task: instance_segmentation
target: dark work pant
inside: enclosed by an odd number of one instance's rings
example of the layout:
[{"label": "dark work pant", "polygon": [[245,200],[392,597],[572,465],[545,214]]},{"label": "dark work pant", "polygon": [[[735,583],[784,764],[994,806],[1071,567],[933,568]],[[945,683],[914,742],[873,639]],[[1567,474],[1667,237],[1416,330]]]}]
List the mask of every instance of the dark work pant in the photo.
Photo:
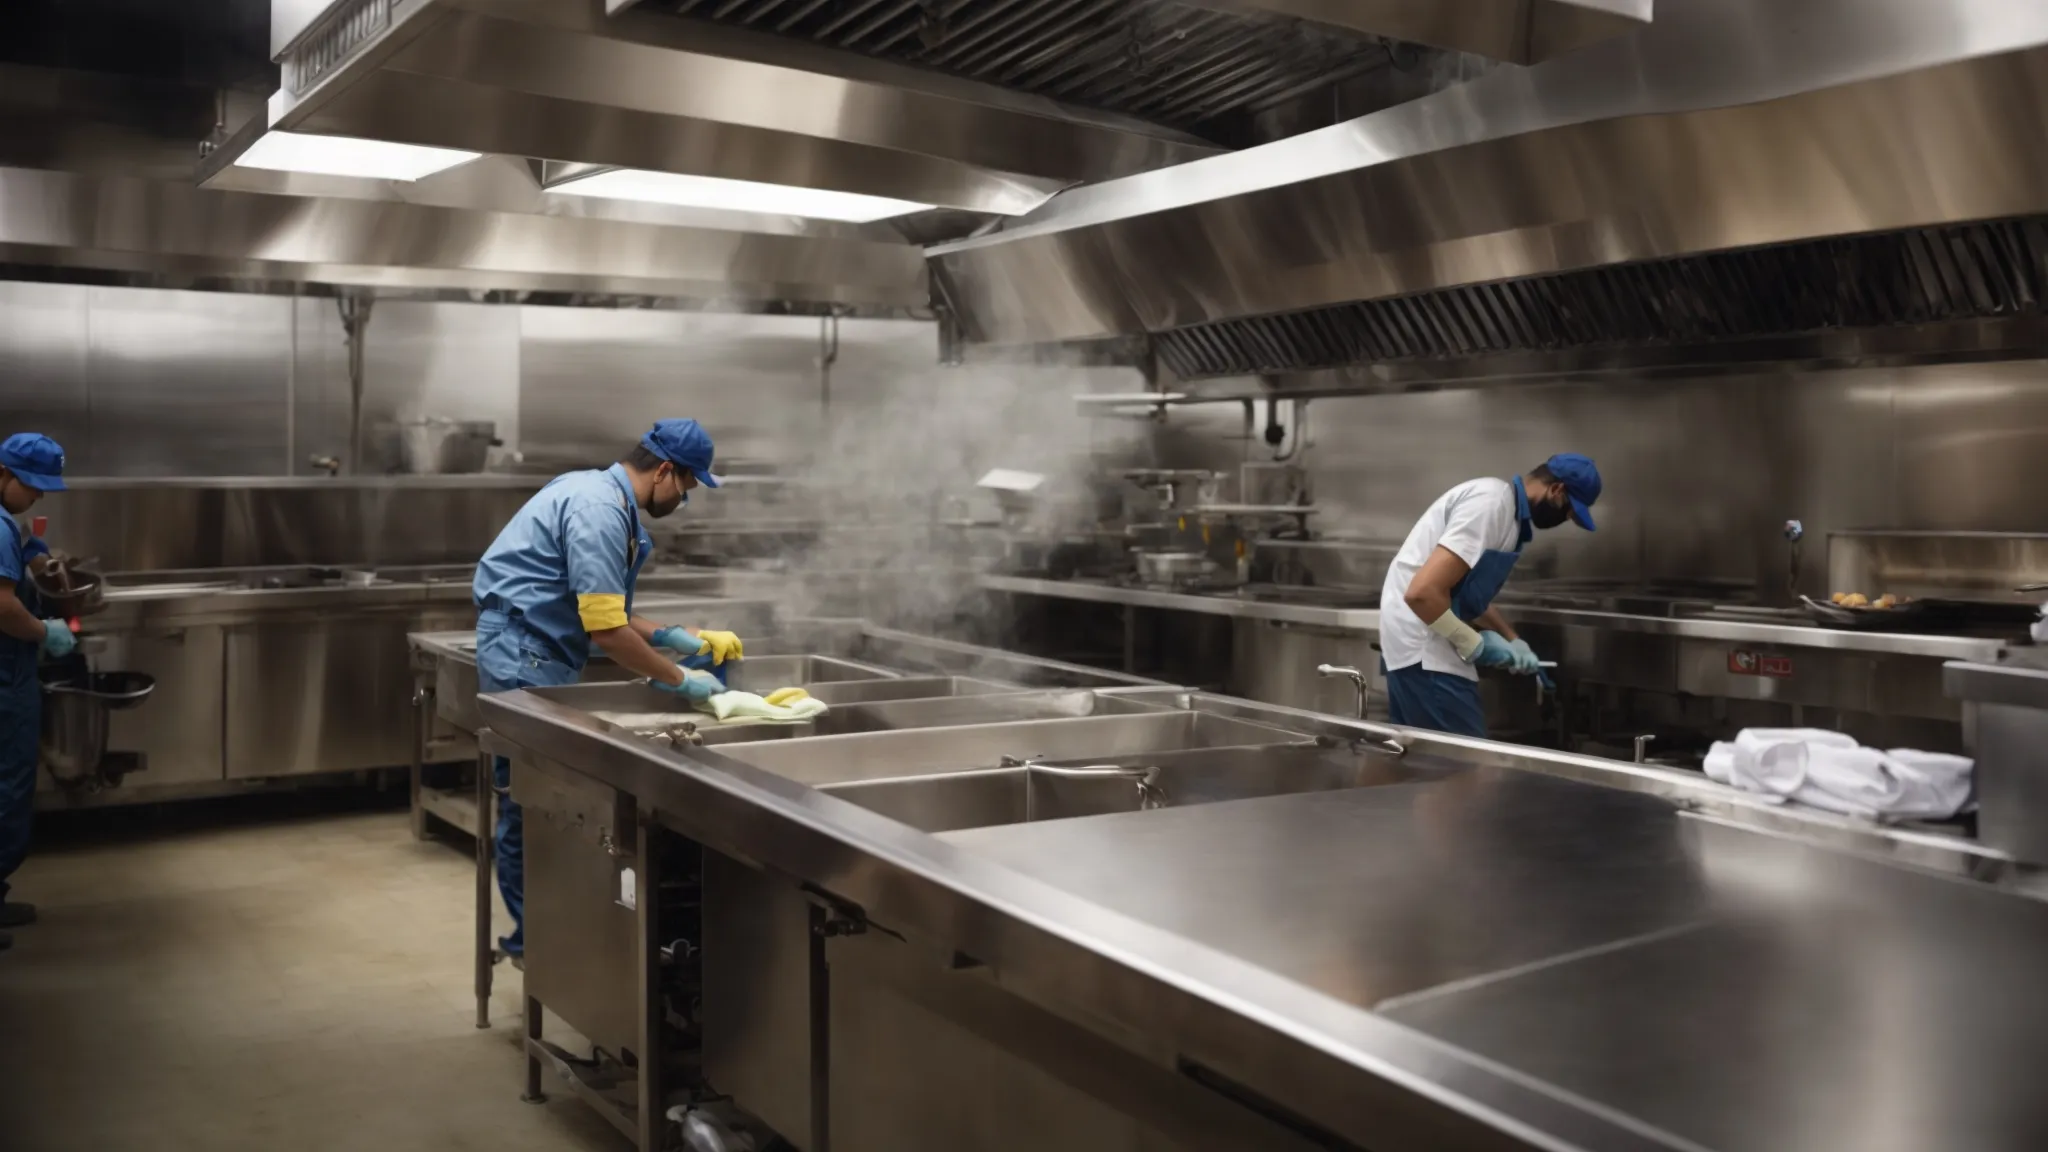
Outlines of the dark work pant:
[{"label": "dark work pant", "polygon": [[1427,671],[1420,664],[1387,672],[1382,663],[1388,694],[1390,719],[1394,724],[1480,738],[1486,735],[1484,713],[1476,681],[1452,674]]},{"label": "dark work pant", "polygon": [[[5,899],[10,889],[9,880],[25,860],[29,846],[39,752],[38,747],[41,694],[33,657],[25,661],[8,661],[21,667],[0,670],[0,703],[0,901]],[[0,643],[16,643],[0,637]]]}]

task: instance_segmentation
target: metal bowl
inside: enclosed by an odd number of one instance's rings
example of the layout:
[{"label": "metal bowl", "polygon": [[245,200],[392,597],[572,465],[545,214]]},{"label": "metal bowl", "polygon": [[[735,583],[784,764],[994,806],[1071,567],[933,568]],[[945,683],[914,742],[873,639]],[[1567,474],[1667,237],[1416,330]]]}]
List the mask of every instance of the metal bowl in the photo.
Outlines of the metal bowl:
[{"label": "metal bowl", "polygon": [[104,579],[99,573],[77,568],[68,568],[69,588],[63,587],[48,580],[42,572],[31,572],[31,583],[41,600],[46,616],[64,618],[90,615],[104,608]]}]

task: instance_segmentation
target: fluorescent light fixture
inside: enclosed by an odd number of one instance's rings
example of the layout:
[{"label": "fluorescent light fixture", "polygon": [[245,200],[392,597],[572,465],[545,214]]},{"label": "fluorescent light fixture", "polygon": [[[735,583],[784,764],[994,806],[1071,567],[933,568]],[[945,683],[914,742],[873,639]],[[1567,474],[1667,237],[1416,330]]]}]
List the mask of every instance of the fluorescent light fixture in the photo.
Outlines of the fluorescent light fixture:
[{"label": "fluorescent light fixture", "polygon": [[366,139],[272,131],[264,133],[234,161],[237,166],[345,177],[414,181],[478,158],[481,153]]},{"label": "fluorescent light fixture", "polygon": [[714,177],[614,168],[550,187],[552,193],[660,203],[680,206],[786,215],[864,223],[926,209],[932,205],[859,194]]},{"label": "fluorescent light fixture", "polygon": [[1043,474],[1004,468],[997,468],[989,471],[977,481],[977,486],[1002,491],[1025,493],[1034,491],[1043,484],[1046,478]]}]

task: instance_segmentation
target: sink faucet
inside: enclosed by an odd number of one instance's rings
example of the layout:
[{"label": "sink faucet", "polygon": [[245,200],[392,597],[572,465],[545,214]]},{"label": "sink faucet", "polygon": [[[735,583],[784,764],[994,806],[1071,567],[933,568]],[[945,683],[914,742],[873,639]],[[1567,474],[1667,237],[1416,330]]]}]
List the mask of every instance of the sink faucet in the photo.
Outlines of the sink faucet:
[{"label": "sink faucet", "polygon": [[1356,695],[1356,719],[1366,720],[1369,700],[1369,681],[1364,673],[1352,666],[1337,666],[1325,663],[1317,666],[1316,671],[1319,677],[1341,677],[1349,679],[1353,684]]}]

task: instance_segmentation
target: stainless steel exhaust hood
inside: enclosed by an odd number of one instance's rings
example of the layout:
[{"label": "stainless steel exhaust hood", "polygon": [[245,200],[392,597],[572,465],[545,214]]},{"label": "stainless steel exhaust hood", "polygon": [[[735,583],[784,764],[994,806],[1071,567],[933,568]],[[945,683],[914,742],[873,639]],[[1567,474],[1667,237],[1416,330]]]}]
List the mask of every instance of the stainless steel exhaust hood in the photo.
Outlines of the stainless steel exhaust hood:
[{"label": "stainless steel exhaust hood", "polygon": [[[1648,28],[1527,69],[1506,69],[1406,105],[1255,149],[1071,191],[997,233],[930,248],[938,288],[971,342],[1032,343],[1147,332],[1192,374],[1289,369],[1534,346],[1718,336],[1740,326],[1899,322],[2038,307],[2034,218],[2048,210],[2048,5],[1985,0],[1661,0]],[[1785,316],[1753,315],[1783,297]]]},{"label": "stainless steel exhaust hood", "polygon": [[1213,155],[1217,149],[1174,131],[963,80],[633,11],[608,19],[600,4],[559,0],[336,0],[310,16],[301,0],[273,0],[273,33],[282,39],[283,88],[270,100],[268,128],[876,195],[940,207],[1003,214],[1027,212],[1062,188]]},{"label": "stainless steel exhaust hood", "polygon": [[923,309],[929,301],[923,254],[914,245],[863,238],[856,233],[782,234],[367,200],[217,191],[170,182],[0,167],[0,261],[22,265],[405,289],[550,292],[672,298],[739,304],[785,302],[893,309]]},{"label": "stainless steel exhaust hood", "polygon": [[1604,40],[1640,31],[1652,21],[1653,0],[1186,0],[1198,6],[1270,13],[1519,64],[1536,63]]}]

